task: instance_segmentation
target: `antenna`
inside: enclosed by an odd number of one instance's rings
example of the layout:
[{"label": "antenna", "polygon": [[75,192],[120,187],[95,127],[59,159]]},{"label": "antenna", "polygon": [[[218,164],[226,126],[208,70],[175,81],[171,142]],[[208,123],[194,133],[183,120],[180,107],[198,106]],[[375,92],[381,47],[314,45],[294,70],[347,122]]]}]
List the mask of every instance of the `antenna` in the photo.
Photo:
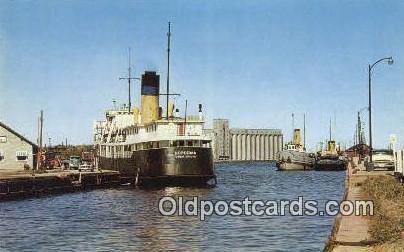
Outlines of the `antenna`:
[{"label": "antenna", "polygon": [[131,108],[131,80],[133,79],[140,80],[140,78],[137,78],[131,77],[131,60],[130,56],[131,52],[131,48],[129,46],[128,48],[128,77],[120,77],[119,80],[127,80],[128,82],[128,111],[130,114]]}]

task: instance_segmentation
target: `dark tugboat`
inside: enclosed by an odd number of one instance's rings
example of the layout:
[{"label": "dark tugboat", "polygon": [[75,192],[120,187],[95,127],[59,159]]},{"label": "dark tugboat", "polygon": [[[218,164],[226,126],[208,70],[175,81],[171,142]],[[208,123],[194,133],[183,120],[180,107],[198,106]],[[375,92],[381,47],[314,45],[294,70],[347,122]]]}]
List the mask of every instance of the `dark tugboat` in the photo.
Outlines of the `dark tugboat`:
[{"label": "dark tugboat", "polygon": [[328,141],[327,144],[327,148],[326,150],[321,152],[321,154],[317,157],[314,168],[315,170],[328,171],[326,170],[331,171],[346,170],[346,161],[341,158],[336,150],[335,145],[335,141]]},{"label": "dark tugboat", "polygon": [[331,139],[331,122],[330,125],[330,138],[328,142],[327,143],[326,149],[321,151],[316,159],[316,161],[314,167],[315,170],[326,171],[333,171],[346,170],[347,163],[346,162],[339,154],[336,148],[336,144],[334,140]]},{"label": "dark tugboat", "polygon": [[[136,107],[131,108],[129,94],[129,105],[118,109],[111,109],[106,112],[106,120],[94,122],[94,140],[98,150],[98,168],[118,170],[126,182],[132,182],[137,185],[156,185],[160,186],[173,185],[206,185],[210,179],[216,180],[214,172],[210,137],[204,133],[204,118],[201,104],[199,104],[199,114],[193,116],[187,115],[180,117],[178,108],[174,111],[174,104],[169,103],[169,96],[175,94],[169,94],[169,80],[167,76],[167,94],[162,94],[167,97],[166,117],[163,117],[162,109],[159,105],[160,87],[160,77],[153,71],[146,71],[141,77],[141,103],[140,110]],[[130,85],[131,75],[129,66],[129,75],[127,79]],[[168,35],[168,46],[170,43],[170,29]]]}]

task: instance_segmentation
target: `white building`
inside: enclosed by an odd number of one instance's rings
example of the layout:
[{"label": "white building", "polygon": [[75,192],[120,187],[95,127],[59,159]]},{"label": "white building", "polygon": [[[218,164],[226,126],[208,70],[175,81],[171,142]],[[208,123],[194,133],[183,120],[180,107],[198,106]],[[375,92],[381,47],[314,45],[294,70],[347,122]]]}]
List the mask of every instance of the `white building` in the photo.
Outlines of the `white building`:
[{"label": "white building", "polygon": [[34,156],[37,150],[37,146],[26,138],[9,127],[1,122],[0,123],[0,171],[24,170],[24,166],[32,169],[36,163]]}]

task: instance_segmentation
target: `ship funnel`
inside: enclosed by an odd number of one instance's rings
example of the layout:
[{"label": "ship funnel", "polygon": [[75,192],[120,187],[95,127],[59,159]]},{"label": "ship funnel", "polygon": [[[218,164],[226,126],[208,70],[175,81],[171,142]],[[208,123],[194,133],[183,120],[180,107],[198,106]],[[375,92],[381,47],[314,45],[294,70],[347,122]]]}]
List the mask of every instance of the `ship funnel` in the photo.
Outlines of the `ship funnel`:
[{"label": "ship funnel", "polygon": [[293,136],[293,144],[296,145],[301,145],[301,134],[300,129],[294,129]]},{"label": "ship funnel", "polygon": [[142,123],[147,124],[152,122],[158,120],[159,112],[159,84],[160,76],[155,73],[157,72],[151,71],[147,71],[142,75],[141,84],[141,109]]},{"label": "ship funnel", "polygon": [[337,152],[336,148],[336,144],[335,141],[328,141],[327,144],[327,151],[329,151],[331,153],[335,153]]}]

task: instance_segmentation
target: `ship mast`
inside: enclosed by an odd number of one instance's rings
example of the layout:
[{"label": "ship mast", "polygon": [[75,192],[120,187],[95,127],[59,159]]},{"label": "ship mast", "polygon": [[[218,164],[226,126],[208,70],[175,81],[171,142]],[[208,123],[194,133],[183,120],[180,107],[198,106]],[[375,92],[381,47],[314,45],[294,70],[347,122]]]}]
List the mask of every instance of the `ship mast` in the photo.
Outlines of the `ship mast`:
[{"label": "ship mast", "polygon": [[304,112],[304,116],[303,120],[304,118],[303,123],[304,121],[303,130],[303,150],[306,150],[306,134],[305,119],[305,114]]},{"label": "ship mast", "polygon": [[140,78],[137,78],[131,77],[131,59],[130,57],[131,49],[129,46],[128,51],[128,77],[120,77],[119,80],[127,80],[128,82],[128,110],[129,114],[131,110],[131,80],[133,79],[140,80]]},{"label": "ship mast", "polygon": [[330,117],[329,124],[329,141],[333,140],[332,139],[332,132],[331,129],[332,131],[331,126],[331,119]]},{"label": "ship mast", "polygon": [[294,130],[294,113],[292,113],[292,142],[293,144]]},{"label": "ship mast", "polygon": [[167,90],[166,99],[166,118],[168,121],[169,112],[168,114],[169,98],[169,83],[170,65],[170,45],[171,29],[171,25],[169,21],[168,23],[168,27],[167,40],[167,77],[166,92]]},{"label": "ship mast", "polygon": [[169,89],[170,68],[170,47],[171,29],[171,24],[172,23],[168,22],[167,45],[167,79],[166,88],[166,92],[165,94],[163,93],[159,95],[165,95],[166,97],[166,117],[167,121],[169,118],[169,114],[168,110],[169,104],[169,96],[178,96],[181,94],[173,93],[170,94]]}]

